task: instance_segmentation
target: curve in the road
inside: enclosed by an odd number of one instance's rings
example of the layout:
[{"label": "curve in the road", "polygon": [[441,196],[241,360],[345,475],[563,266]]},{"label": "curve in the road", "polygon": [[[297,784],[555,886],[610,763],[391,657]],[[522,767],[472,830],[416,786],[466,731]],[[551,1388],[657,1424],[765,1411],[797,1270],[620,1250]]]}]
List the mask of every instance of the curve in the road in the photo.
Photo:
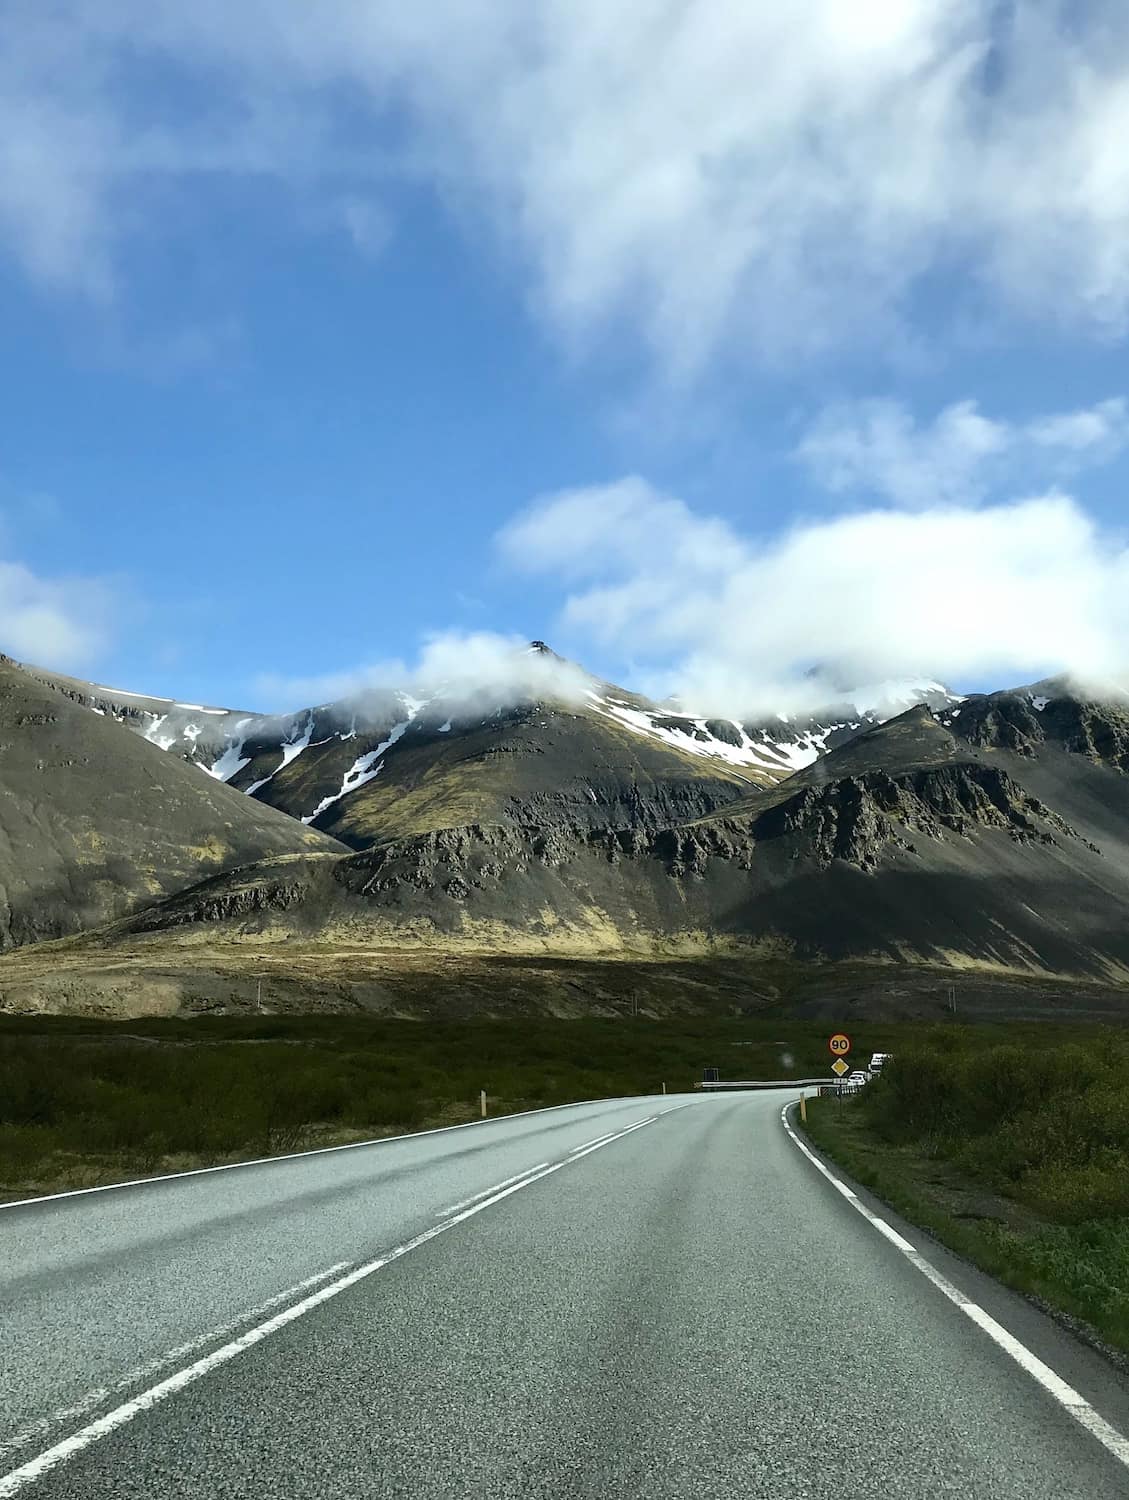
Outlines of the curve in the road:
[{"label": "curve in the road", "polygon": [[1126,1492],[1125,1380],[1030,1306],[938,1247],[922,1256],[913,1230],[827,1167],[781,1119],[780,1096],[695,1096],[596,1103],[372,1147],[29,1206],[0,1218],[0,1301],[4,1302],[5,1356],[0,1365],[2,1499],[32,1489],[45,1500],[210,1500],[387,1496],[429,1500],[487,1492],[501,1500],[591,1500],[611,1494],[647,1500],[734,1493],[747,1497],[877,1495],[909,1500],[988,1494],[997,1500],[1121,1500]]}]

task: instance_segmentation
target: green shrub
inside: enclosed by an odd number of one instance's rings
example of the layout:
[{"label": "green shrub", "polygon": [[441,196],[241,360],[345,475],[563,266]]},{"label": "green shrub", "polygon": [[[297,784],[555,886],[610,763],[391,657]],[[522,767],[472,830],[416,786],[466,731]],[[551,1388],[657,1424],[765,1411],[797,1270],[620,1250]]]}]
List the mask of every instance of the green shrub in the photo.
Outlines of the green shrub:
[{"label": "green shrub", "polygon": [[[1071,1224],[1129,1216],[1129,1157],[1117,1156],[1103,1162],[1093,1161],[1080,1166],[1051,1164],[1037,1168],[1028,1174],[1021,1184],[1024,1201],[1056,1223]],[[1125,1277],[1129,1281],[1129,1262]]]},{"label": "green shrub", "polygon": [[886,1140],[911,1143],[926,1154],[952,1160],[962,1171],[1025,1202],[1057,1223],[1070,1224],[1129,1216],[1129,1087],[1124,1038],[1096,1031],[1089,1046],[1077,1041],[1057,1047],[1016,1042],[976,1049],[953,1050],[942,1040],[901,1051],[863,1097],[865,1115]]},{"label": "green shrub", "polygon": [[920,1047],[903,1049],[887,1063],[881,1075],[867,1090],[863,1099],[874,1126],[888,1138],[919,1138],[945,1134],[952,1124],[956,1098],[957,1062],[943,1052]]},{"label": "green shrub", "polygon": [[42,1126],[2,1124],[0,1128],[0,1185],[11,1189],[32,1178],[50,1159],[60,1145],[59,1132]]}]

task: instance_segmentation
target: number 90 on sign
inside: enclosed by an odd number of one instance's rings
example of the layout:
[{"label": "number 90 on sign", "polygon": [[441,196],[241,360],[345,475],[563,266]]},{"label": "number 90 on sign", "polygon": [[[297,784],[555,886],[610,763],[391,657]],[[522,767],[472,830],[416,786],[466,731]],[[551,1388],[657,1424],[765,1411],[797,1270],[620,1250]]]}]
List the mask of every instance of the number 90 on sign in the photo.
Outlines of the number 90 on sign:
[{"label": "number 90 on sign", "polygon": [[831,1053],[838,1057],[846,1055],[851,1049],[851,1042],[848,1036],[842,1033],[837,1033],[829,1039],[829,1046]]}]

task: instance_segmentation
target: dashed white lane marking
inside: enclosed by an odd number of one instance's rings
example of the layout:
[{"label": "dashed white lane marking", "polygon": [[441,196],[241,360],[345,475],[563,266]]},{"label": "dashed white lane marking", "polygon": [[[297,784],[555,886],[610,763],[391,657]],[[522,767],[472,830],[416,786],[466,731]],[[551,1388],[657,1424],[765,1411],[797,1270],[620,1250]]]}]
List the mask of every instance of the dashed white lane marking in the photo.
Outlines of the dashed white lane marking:
[{"label": "dashed white lane marking", "polygon": [[348,1269],[350,1262],[341,1262],[303,1280],[276,1294],[231,1320],[169,1350],[115,1380],[110,1385],[87,1392],[76,1402],[38,1419],[24,1428],[0,1440],[0,1458],[45,1437],[55,1428],[84,1416],[111,1398],[135,1386],[195,1351],[228,1336],[238,1327],[257,1318],[295,1295]]},{"label": "dashed white lane marking", "polygon": [[[225,1364],[299,1318],[417,1248],[500,1201],[582,1158],[575,1152],[460,1211],[381,1256],[359,1266],[158,1383],[100,1417],[0,1478],[0,1500],[8,1500],[38,1479],[218,1367]],[[634,1124],[583,1150],[585,1156],[653,1122],[657,1115]]]},{"label": "dashed white lane marking", "polygon": [[454,1213],[503,1188],[518,1182],[525,1177],[544,1169],[549,1164],[543,1162],[465,1198],[436,1212],[436,1217],[445,1217],[450,1214]]},{"label": "dashed white lane marking", "polygon": [[787,1117],[791,1102],[781,1110],[781,1122],[792,1141],[845,1199],[954,1305],[982,1330],[1080,1424],[1098,1440],[1114,1458],[1129,1468],[1129,1438],[1108,1423],[1084,1397],[986,1311],[946,1278],[908,1241],[873,1211],[815,1155],[793,1128]]}]

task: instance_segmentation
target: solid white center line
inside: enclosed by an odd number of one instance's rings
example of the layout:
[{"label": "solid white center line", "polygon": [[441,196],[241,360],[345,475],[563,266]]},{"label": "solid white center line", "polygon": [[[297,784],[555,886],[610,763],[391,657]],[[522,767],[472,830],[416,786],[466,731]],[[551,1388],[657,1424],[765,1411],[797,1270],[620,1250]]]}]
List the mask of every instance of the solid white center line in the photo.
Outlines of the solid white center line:
[{"label": "solid white center line", "polygon": [[458,1211],[499,1190],[517,1182],[533,1173],[541,1171],[549,1163],[543,1162],[465,1198],[436,1212],[436,1217],[443,1217]]},{"label": "solid white center line", "polygon": [[611,1138],[612,1133],[608,1133],[596,1138],[571,1149],[574,1153],[584,1150],[588,1147],[597,1145]]},{"label": "solid white center line", "polygon": [[875,1213],[811,1151],[786,1118],[790,1103],[782,1109],[781,1119],[785,1129],[794,1143],[845,1199],[951,1302],[975,1323],[1061,1406],[1125,1466],[1129,1468],[1129,1438],[1108,1423],[1082,1395],[982,1308],[946,1278],[908,1241]]},{"label": "solid white center line", "polygon": [[[361,1265],[179,1371],[108,1412],[0,1478],[0,1500],[7,1500],[51,1471],[184,1388],[391,1263],[488,1208],[580,1159],[580,1155],[574,1153],[501,1189],[430,1228],[379,1257]],[[585,1148],[584,1155],[609,1144],[654,1121],[656,1115],[611,1135],[607,1140]]]},{"label": "solid white center line", "polygon": [[599,1140],[577,1149],[570,1154],[568,1161],[575,1161],[600,1148],[612,1141],[619,1139],[653,1122],[658,1116],[652,1116],[645,1120],[633,1124],[603,1140]]}]

